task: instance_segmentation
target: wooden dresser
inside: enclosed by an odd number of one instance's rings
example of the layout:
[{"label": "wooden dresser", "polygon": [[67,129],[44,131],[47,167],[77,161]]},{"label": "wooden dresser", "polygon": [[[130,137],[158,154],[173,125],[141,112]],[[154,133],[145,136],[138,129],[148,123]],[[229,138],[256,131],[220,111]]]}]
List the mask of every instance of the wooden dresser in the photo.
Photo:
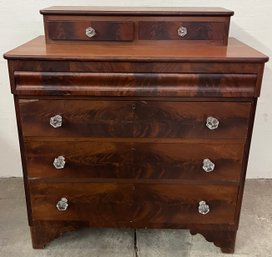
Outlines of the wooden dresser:
[{"label": "wooden dresser", "polygon": [[53,7],[40,11],[44,16],[45,36],[41,36],[5,54],[8,61],[11,89],[14,96],[23,166],[28,215],[34,248],[41,248],[64,232],[83,227],[174,228],[189,229],[192,234],[200,233],[224,252],[233,253],[238,225],[256,104],[260,91],[266,56],[233,38],[228,37],[230,17],[234,12],[220,8],[132,8]]}]

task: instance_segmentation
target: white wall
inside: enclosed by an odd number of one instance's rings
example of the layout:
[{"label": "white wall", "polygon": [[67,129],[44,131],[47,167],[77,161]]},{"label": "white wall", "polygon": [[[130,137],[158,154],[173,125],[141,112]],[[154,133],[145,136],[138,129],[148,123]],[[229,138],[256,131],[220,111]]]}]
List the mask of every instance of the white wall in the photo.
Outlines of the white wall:
[{"label": "white wall", "polygon": [[[0,52],[1,56],[5,52],[43,33],[42,17],[39,13],[39,9],[54,5],[73,5],[128,6],[218,6],[224,7],[235,11],[235,15],[232,17],[230,35],[235,37],[256,48],[271,57],[272,49],[272,31],[271,27],[272,19],[272,0],[266,0],[259,1],[253,0],[224,0],[220,1],[216,0],[189,0],[147,0],[129,1],[117,0],[113,1],[107,0],[94,0],[90,1],[78,0],[74,1],[70,0],[45,0],[41,1],[33,0],[0,0]],[[266,66],[261,97],[259,98],[249,164],[248,171],[248,177],[253,178],[272,178],[272,155],[270,149],[272,141],[272,89],[269,82],[272,80],[272,65],[270,61]],[[0,177],[21,176],[21,168],[18,141],[12,95],[10,94],[6,61],[0,58],[0,168]]]}]

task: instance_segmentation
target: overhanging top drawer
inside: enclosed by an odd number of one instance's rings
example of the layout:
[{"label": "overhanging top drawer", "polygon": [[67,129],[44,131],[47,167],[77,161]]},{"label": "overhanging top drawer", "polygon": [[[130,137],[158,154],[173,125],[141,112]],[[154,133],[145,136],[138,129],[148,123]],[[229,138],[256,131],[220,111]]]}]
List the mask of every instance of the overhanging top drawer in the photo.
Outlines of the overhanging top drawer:
[{"label": "overhanging top drawer", "polygon": [[255,90],[257,78],[257,74],[191,74],[187,73],[181,74],[168,74],[164,73],[160,74],[152,73],[104,73],[60,72],[44,72],[14,71],[15,81],[15,87],[12,92],[17,95],[59,95],[92,96],[139,96],[156,97],[160,96],[195,97],[252,97],[256,96]]}]

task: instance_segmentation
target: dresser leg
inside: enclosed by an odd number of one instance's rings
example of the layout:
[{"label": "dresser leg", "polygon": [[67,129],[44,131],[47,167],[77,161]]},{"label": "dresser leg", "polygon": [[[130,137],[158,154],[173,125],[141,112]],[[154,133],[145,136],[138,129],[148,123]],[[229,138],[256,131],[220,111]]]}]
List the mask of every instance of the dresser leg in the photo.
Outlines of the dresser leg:
[{"label": "dresser leg", "polygon": [[73,231],[79,228],[84,226],[85,225],[80,223],[74,222],[65,222],[45,221],[35,221],[30,227],[32,240],[32,244],[34,249],[43,249],[48,243],[62,235],[63,233]]},{"label": "dresser leg", "polygon": [[195,230],[193,229],[189,232],[193,235],[197,234],[198,233],[204,236],[207,241],[212,242],[213,242],[215,246],[220,247],[222,252],[225,253],[234,253],[235,244],[236,236],[237,231],[217,230]]}]

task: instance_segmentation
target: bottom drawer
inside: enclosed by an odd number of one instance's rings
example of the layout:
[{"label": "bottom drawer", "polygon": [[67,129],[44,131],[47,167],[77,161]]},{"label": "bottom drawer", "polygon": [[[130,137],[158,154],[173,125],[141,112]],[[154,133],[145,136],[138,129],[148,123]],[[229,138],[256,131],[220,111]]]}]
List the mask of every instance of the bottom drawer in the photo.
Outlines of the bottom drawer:
[{"label": "bottom drawer", "polygon": [[[213,185],[164,184],[156,183],[66,183],[50,183],[34,181],[30,182],[30,189],[32,209],[32,216],[34,220],[80,220],[89,221],[91,226],[110,227],[122,226],[127,227],[161,227],[182,226],[182,224],[234,224],[234,218],[237,194],[238,188],[233,186]],[[199,202],[204,201],[209,207],[209,211],[206,215],[199,213]],[[59,207],[66,207],[64,202],[59,200],[66,197],[68,205],[67,209],[60,211],[56,206],[59,201]],[[203,204],[203,210],[207,212],[207,206]]]}]

